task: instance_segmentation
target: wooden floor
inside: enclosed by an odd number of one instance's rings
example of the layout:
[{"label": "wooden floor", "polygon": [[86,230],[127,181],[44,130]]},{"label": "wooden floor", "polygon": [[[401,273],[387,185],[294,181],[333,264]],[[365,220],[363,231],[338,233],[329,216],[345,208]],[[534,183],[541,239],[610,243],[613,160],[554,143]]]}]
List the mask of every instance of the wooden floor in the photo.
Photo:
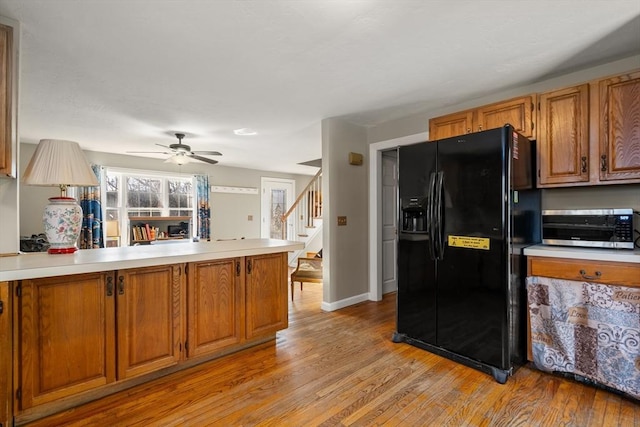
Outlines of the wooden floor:
[{"label": "wooden floor", "polygon": [[640,426],[640,405],[632,400],[570,380],[543,373],[528,366],[522,367],[502,386],[485,374],[406,344],[394,344],[389,340],[394,329],[395,295],[388,295],[381,303],[367,302],[331,313],[320,311],[321,284],[305,284],[302,294],[297,284],[294,301],[290,303],[290,328],[279,333],[276,342],[201,365],[119,393],[31,424],[35,426],[257,426],[349,426]]}]

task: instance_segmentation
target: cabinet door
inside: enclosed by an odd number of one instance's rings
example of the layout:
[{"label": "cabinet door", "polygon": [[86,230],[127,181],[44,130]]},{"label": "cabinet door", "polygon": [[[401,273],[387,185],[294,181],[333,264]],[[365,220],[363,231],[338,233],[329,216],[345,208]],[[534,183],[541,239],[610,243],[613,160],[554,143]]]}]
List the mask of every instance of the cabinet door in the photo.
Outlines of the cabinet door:
[{"label": "cabinet door", "polygon": [[502,127],[506,124],[511,124],[518,132],[531,139],[535,139],[534,126],[534,115],[535,95],[530,95],[481,107],[476,110],[476,116],[473,131],[480,131]]},{"label": "cabinet door", "polygon": [[12,369],[12,344],[11,311],[10,284],[7,282],[0,282],[0,425],[10,425],[9,421],[12,417],[12,405],[13,401],[12,394],[12,383],[11,379]]},{"label": "cabinet door", "polygon": [[244,299],[242,275],[243,273],[242,258],[215,261],[190,263],[188,266],[187,283],[187,317],[188,339],[187,353],[188,357],[195,357],[215,352],[227,346],[240,343],[243,339],[244,327]]},{"label": "cabinet door", "polygon": [[538,136],[538,157],[540,184],[563,184],[589,181],[589,84],[577,86],[546,93],[540,95],[540,110]]},{"label": "cabinet door", "polygon": [[13,63],[13,31],[12,27],[6,25],[0,24],[0,175],[11,176],[15,175],[13,168],[13,156],[12,152],[13,146],[14,122],[13,112],[14,110],[13,101],[13,72],[14,68]]},{"label": "cabinet door", "polygon": [[285,253],[246,257],[246,306],[247,340],[264,335],[272,334],[279,330],[287,328],[288,324],[287,263],[287,253]]},{"label": "cabinet door", "polygon": [[20,344],[19,379],[22,398],[18,408],[25,409],[104,385],[115,381],[115,370],[113,273],[102,272],[87,274],[26,280],[21,283],[21,296],[17,300],[17,317],[19,324],[15,330],[19,335]]},{"label": "cabinet door", "polygon": [[429,121],[429,140],[432,141],[470,133],[472,130],[472,122],[473,112],[470,110],[434,118]]},{"label": "cabinet door", "polygon": [[632,180],[640,183],[640,71],[623,75],[599,81],[600,99],[599,111],[600,117],[600,172],[600,180],[604,181],[613,180]]},{"label": "cabinet door", "polygon": [[162,266],[123,270],[118,271],[116,280],[117,308],[118,379],[130,378],[177,364],[180,358],[181,340],[180,299],[182,266],[178,265],[162,265]]}]

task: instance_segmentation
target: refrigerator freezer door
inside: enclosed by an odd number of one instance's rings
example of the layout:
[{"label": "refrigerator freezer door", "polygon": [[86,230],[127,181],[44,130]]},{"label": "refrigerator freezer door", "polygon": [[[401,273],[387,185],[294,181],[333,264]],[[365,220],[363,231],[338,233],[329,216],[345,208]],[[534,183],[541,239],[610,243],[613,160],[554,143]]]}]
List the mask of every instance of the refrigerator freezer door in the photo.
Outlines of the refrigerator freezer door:
[{"label": "refrigerator freezer door", "polygon": [[[435,345],[436,331],[435,268],[435,261],[430,247],[432,243],[428,232],[430,219],[427,212],[427,230],[422,233],[402,232],[402,223],[399,227],[398,252],[397,333]],[[398,163],[399,177],[398,187],[400,200],[424,197],[427,205],[432,202],[428,199],[431,174],[436,170],[436,144],[428,143],[422,143],[400,147]],[[404,215],[400,212],[401,222]]]},{"label": "refrigerator freezer door", "polygon": [[440,243],[443,249],[442,257],[437,263],[437,345],[449,351],[507,370],[508,359],[505,355],[504,333],[507,321],[506,293],[507,263],[505,232],[506,202],[506,181],[505,170],[507,147],[503,141],[504,129],[489,131],[438,141],[438,166],[443,175],[442,204],[442,224],[444,232]]}]

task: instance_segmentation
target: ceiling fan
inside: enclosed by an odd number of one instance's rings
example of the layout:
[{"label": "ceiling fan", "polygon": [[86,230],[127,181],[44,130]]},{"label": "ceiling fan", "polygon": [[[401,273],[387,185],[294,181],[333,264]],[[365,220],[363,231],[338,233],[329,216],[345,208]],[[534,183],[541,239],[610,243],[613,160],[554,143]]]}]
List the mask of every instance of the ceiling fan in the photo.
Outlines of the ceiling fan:
[{"label": "ceiling fan", "polygon": [[163,152],[157,151],[126,151],[131,154],[138,153],[158,153],[172,155],[165,162],[175,163],[181,165],[187,163],[192,159],[198,160],[210,164],[217,164],[219,161],[203,157],[201,155],[218,156],[223,155],[217,151],[192,151],[190,146],[182,143],[182,139],[186,136],[182,133],[176,133],[175,135],[178,139],[178,143],[168,145],[168,146],[156,143],[156,145],[172,150],[170,152],[164,151]]}]

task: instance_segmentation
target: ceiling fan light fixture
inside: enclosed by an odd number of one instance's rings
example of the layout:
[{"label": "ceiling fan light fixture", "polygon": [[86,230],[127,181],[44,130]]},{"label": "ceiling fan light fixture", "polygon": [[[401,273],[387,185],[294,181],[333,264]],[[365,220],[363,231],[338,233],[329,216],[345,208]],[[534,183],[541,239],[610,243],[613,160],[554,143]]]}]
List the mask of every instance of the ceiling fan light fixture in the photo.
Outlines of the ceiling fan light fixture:
[{"label": "ceiling fan light fixture", "polygon": [[169,157],[166,161],[165,159],[165,163],[173,163],[179,165],[183,165],[188,163],[191,161],[189,157],[183,154],[179,153]]},{"label": "ceiling fan light fixture", "polygon": [[250,128],[239,128],[241,129],[236,129],[233,131],[235,135],[246,136],[257,135],[257,132],[254,130]]}]

